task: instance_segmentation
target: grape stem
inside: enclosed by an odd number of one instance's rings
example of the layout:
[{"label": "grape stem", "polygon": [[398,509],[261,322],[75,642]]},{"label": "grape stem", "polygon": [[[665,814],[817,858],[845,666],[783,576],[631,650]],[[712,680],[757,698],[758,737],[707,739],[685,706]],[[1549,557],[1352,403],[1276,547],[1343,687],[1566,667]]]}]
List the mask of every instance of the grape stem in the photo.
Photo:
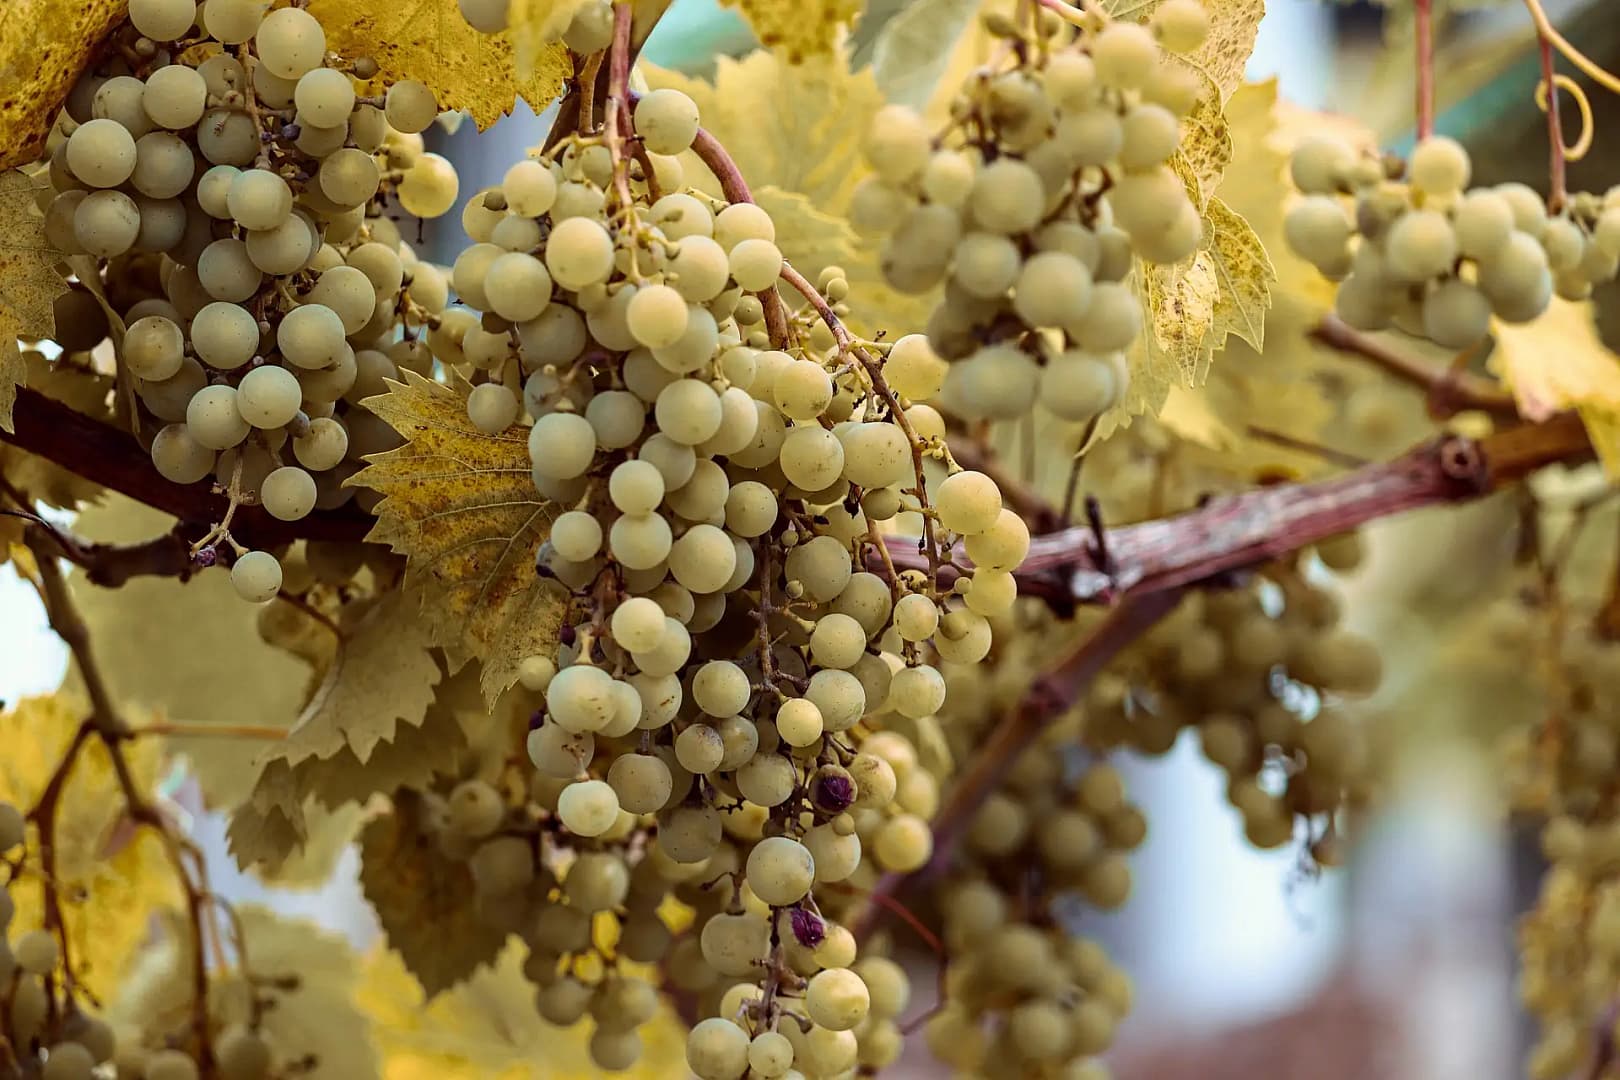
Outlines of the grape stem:
[{"label": "grape stem", "polygon": [[[85,741],[93,735],[104,745],[125,803],[125,813],[131,822],[157,832],[186,900],[191,938],[191,1023],[198,1050],[198,1062],[205,1072],[210,1071],[212,1052],[209,1029],[207,953],[204,944],[204,926],[209,894],[202,852],[190,841],[177,832],[162,812],[142,795],[129,767],[123,748],[135,733],[119,711],[95,656],[87,625],[80,614],[58,564],[55,540],[37,524],[25,530],[25,542],[34,556],[37,586],[51,627],[69,648],[91,703],[91,711],[29,816],[37,825],[45,868],[47,922],[54,922],[61,936],[64,971],[72,972],[58,901],[53,896],[57,886],[54,871],[54,825],[62,788]],[[57,905],[54,917],[48,910]]]},{"label": "grape stem", "polygon": [[1464,411],[1482,411],[1499,420],[1518,420],[1518,410],[1512,395],[1493,380],[1455,367],[1440,369],[1390,347],[1378,340],[1351,327],[1336,315],[1327,314],[1310,333],[1316,340],[1333,348],[1357,355],[1402,381],[1427,391],[1427,407],[1431,418],[1445,419]]},{"label": "grape stem", "polygon": [[1552,42],[1543,34],[1539,39],[1539,49],[1542,71],[1549,146],[1549,184],[1548,211],[1554,213],[1561,210],[1567,198],[1567,154],[1562,129],[1557,73]]},{"label": "grape stem", "polygon": [[1420,141],[1430,137],[1434,130],[1435,91],[1434,34],[1432,0],[1415,0],[1414,10],[1416,55],[1416,115],[1417,137]]}]

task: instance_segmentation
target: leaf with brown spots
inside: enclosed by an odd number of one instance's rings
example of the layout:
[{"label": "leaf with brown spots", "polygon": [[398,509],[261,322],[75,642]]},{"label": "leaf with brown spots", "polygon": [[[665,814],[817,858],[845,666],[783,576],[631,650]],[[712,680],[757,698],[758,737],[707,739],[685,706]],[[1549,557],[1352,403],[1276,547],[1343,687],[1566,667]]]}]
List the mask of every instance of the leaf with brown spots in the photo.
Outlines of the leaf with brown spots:
[{"label": "leaf with brown spots", "polygon": [[36,160],[44,149],[55,114],[112,29],[125,17],[127,0],[6,0],[0,24],[0,169]]},{"label": "leaf with brown spots", "polygon": [[490,703],[516,681],[518,664],[528,656],[555,650],[568,597],[559,586],[538,576],[534,562],[558,509],[541,498],[533,485],[525,428],[515,425],[499,435],[485,435],[470,423],[462,393],[407,371],[404,384],[391,384],[391,393],[368,399],[365,405],[407,439],[405,446],[370,457],[371,465],[348,482],[374,489],[383,495],[369,540],[388,544],[408,558],[407,579],[422,592],[424,618],[456,668],[471,657],[484,660],[482,686]]}]

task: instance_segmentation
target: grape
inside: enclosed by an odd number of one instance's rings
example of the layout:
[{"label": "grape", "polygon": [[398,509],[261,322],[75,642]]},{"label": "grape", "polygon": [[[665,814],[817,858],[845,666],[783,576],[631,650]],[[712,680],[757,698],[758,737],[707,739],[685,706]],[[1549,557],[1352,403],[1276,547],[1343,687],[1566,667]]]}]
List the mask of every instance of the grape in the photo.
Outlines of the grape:
[{"label": "grape", "polygon": [[868,489],[882,488],[899,482],[912,473],[912,448],[903,431],[894,424],[879,422],[852,424],[842,429],[841,436],[845,461],[843,475],[852,483]]},{"label": "grape", "polygon": [[319,303],[306,303],[287,313],[281,320],[276,329],[277,348],[284,359],[300,368],[315,369],[327,367],[336,361],[345,347],[343,322],[332,309]]},{"label": "grape", "polygon": [[887,105],[875,114],[867,131],[864,148],[867,158],[883,179],[895,185],[905,184],[921,174],[928,165],[932,152],[931,138],[923,119],[912,109],[898,105]]},{"label": "grape", "polygon": [[398,81],[389,86],[385,100],[385,113],[388,123],[400,132],[414,134],[426,130],[437,117],[439,109],[431,90],[421,82],[407,79]]},{"label": "grape", "polygon": [[537,472],[552,479],[570,479],[584,473],[590,466],[596,451],[595,434],[587,420],[577,414],[553,412],[537,419],[529,434],[529,451]]},{"label": "grape", "polygon": [[494,34],[506,29],[507,25],[509,0],[458,0],[460,11],[466,22],[481,33]]},{"label": "grape", "polygon": [[638,289],[629,300],[624,315],[629,332],[640,345],[658,350],[675,344],[686,331],[688,320],[687,301],[673,288],[666,285],[650,285]]},{"label": "grape", "polygon": [[1309,136],[1297,145],[1290,158],[1290,172],[1295,188],[1308,195],[1332,195],[1341,189],[1355,164],[1355,154],[1351,149],[1334,138],[1322,136]]},{"label": "grape", "polygon": [[745,290],[756,292],[771,288],[781,271],[783,263],[782,254],[771,239],[749,238],[740,241],[730,249],[728,258],[731,277]]},{"label": "grape", "polygon": [[526,159],[511,166],[504,175],[501,188],[510,211],[528,217],[538,217],[551,209],[557,195],[557,183],[549,168],[541,162]]},{"label": "grape", "polygon": [[[924,665],[902,669],[894,675],[890,688],[889,705],[903,715],[916,719],[933,714],[943,705],[946,695],[946,687],[938,671],[931,666]],[[942,626],[935,636],[936,644],[942,646],[949,640]]]},{"label": "grape", "polygon": [[170,378],[179,371],[182,363],[185,343],[179,327],[172,320],[160,315],[151,315],[140,318],[129,325],[124,338],[122,358],[133,374],[144,380],[159,381]]},{"label": "grape", "polygon": [[355,104],[355,93],[349,78],[345,73],[331,68],[316,67],[299,77],[294,94],[294,100],[301,124],[321,128],[336,128],[345,124]]},{"label": "grape", "polygon": [[615,521],[609,532],[609,548],[614,558],[627,568],[634,570],[646,570],[658,565],[669,557],[672,544],[672,535],[668,521],[661,514],[651,513],[643,515],[623,515]]},{"label": "grape", "polygon": [[593,219],[574,216],[555,225],[548,240],[545,256],[546,267],[555,281],[564,288],[577,290],[605,281],[613,269],[613,243],[605,228]]},{"label": "grape", "polygon": [[468,414],[475,427],[486,435],[497,435],[516,423],[520,407],[516,396],[505,387],[497,383],[485,383],[473,388],[468,399]]},{"label": "grape", "polygon": [[527,322],[539,316],[550,303],[552,283],[545,266],[533,256],[518,251],[498,255],[489,265],[484,277],[484,289],[490,310],[512,322]]},{"label": "grape", "polygon": [[196,21],[197,11],[195,0],[131,0],[129,7],[129,19],[141,34],[155,42],[170,42],[183,37]]},{"label": "grape", "polygon": [[142,100],[143,107],[151,120],[160,127],[173,130],[194,127],[201,118],[207,106],[207,87],[204,79],[195,69],[179,64],[172,64],[152,72],[146,79]]},{"label": "grape", "polygon": [[247,42],[253,35],[270,4],[270,0],[204,0],[200,22],[204,29],[217,40],[225,44],[241,44]]},{"label": "grape", "polygon": [[1118,373],[1125,370],[1122,357],[1116,362],[1108,357],[1080,350],[1070,350],[1050,359],[1041,376],[1040,403],[1055,415],[1071,421],[1089,420],[1117,404],[1124,394]]},{"label": "grape", "polygon": [[1002,507],[1000,492],[994,481],[982,473],[971,471],[961,471],[946,478],[940,485],[935,497],[935,509],[943,526],[961,535],[972,535],[984,533],[997,523]]},{"label": "grape", "polygon": [[210,109],[199,122],[196,131],[197,145],[204,158],[211,163],[244,166],[252,162],[259,149],[257,129],[245,113],[222,109]]},{"label": "grape", "polygon": [[241,170],[231,165],[215,165],[204,172],[197,182],[196,197],[201,208],[209,217],[222,220],[232,217],[228,205],[228,192]]},{"label": "grape", "polygon": [[[775,225],[765,210],[753,203],[736,203],[725,208],[712,218],[712,237],[728,252],[746,239],[757,239],[774,242],[776,238]],[[696,204],[706,217],[708,212],[700,204]]]},{"label": "grape", "polygon": [[245,242],[228,238],[214,241],[206,247],[198,261],[196,271],[207,293],[217,301],[244,302],[256,293],[263,279],[262,271],[250,259]]},{"label": "grape", "polygon": [[682,379],[674,382],[661,391],[655,404],[654,413],[660,431],[671,439],[688,446],[700,444],[712,437],[719,428],[722,417],[719,397],[707,384],[694,379]]},{"label": "grape", "polygon": [[[1544,308],[1550,288],[1550,273],[1545,252],[1539,243],[1526,233],[1516,230],[1495,254],[1479,263],[1479,284],[1501,316],[1505,306],[1517,313],[1537,308],[1537,299]],[[1530,317],[1539,312],[1531,311]]]},{"label": "grape", "polygon": [[1008,234],[1026,231],[1038,223],[1047,200],[1038,175],[1025,163],[1009,158],[1002,158],[982,169],[976,178],[969,201],[969,206],[977,223],[987,229]]},{"label": "grape", "polygon": [[274,599],[281,588],[283,579],[282,569],[275,556],[263,551],[250,551],[239,556],[231,569],[231,583],[238,595],[249,602],[262,603]]},{"label": "grape", "polygon": [[910,873],[922,868],[932,856],[933,838],[926,822],[913,814],[900,814],[885,821],[873,836],[872,851],[879,866],[890,872]]},{"label": "grape", "polygon": [[[433,218],[443,215],[454,205],[459,189],[459,178],[452,163],[438,154],[424,153],[408,169],[396,189],[400,204],[406,211],[420,218]],[[393,91],[404,83],[397,83],[389,90],[389,100],[392,101]]]},{"label": "grape", "polygon": [[705,303],[712,300],[724,290],[730,273],[728,258],[724,249],[709,236],[693,235],[681,239],[668,266],[668,280],[684,299],[692,303]]},{"label": "grape", "polygon": [[1067,326],[1083,317],[1091,299],[1091,274],[1080,261],[1063,252],[1043,252],[1033,256],[1025,262],[1016,285],[1013,308],[1028,326]]},{"label": "grape", "polygon": [[738,1080],[749,1067],[748,1053],[750,1044],[748,1035],[737,1025],[726,1019],[716,1017],[699,1021],[688,1034],[686,1045],[686,1064],[700,1080]]},{"label": "grape", "polygon": [[805,698],[791,698],[783,702],[779,707],[775,717],[777,729],[784,742],[793,747],[804,747],[812,745],[822,736],[825,726],[821,711],[815,703]]},{"label": "grape", "polygon": [[481,780],[474,779],[461,782],[450,794],[446,802],[449,827],[469,837],[482,838],[495,831],[505,814],[505,803],[499,792],[491,785]]},{"label": "grape", "polygon": [[80,247],[89,254],[104,258],[110,258],[124,253],[133,246],[140,231],[141,219],[136,203],[120,191],[100,190],[89,193],[78,204],[73,216],[74,237]]},{"label": "grape", "polygon": [[314,287],[306,297],[307,304],[326,306],[335,312],[347,334],[355,334],[364,328],[374,314],[377,302],[376,290],[366,275],[356,268],[344,265],[327,268],[321,272]]},{"label": "grape", "polygon": [[738,769],[734,779],[739,792],[745,800],[755,805],[768,808],[783,805],[791,796],[798,781],[798,772],[792,760],[774,753],[758,753]]},{"label": "grape", "polygon": [[969,232],[958,242],[953,259],[952,279],[972,296],[988,300],[1002,298],[1017,280],[1023,258],[1015,244],[1005,236],[983,232]]},{"label": "grape", "polygon": [[195,441],[184,424],[167,424],[152,440],[152,462],[171,484],[195,484],[214,470],[214,452]]},{"label": "grape", "polygon": [[[914,205],[907,195],[876,177],[868,177],[860,182],[852,192],[849,213],[850,222],[858,233],[863,235],[880,234],[891,228],[894,220],[903,215]],[[956,209],[960,202],[949,205]],[[967,179],[971,186],[972,172]]]},{"label": "grape", "polygon": [[293,198],[291,190],[284,179],[275,173],[262,169],[249,169],[238,173],[232,180],[227,196],[227,207],[232,218],[245,229],[264,230],[273,229],[285,222],[292,209]]},{"label": "grape", "polygon": [[813,1022],[823,1027],[836,1031],[852,1030],[865,1019],[870,1008],[870,996],[866,985],[859,975],[847,969],[830,969],[820,972],[811,978],[806,989],[805,1001],[807,1013]]},{"label": "grape", "polygon": [[642,814],[657,812],[669,801],[673,787],[673,779],[668,765],[659,757],[643,754],[625,754],[616,758],[607,773],[607,781],[614,788],[622,808],[631,813]]},{"label": "grape", "polygon": [[1152,26],[1165,50],[1172,53],[1185,54],[1197,50],[1205,41],[1209,32],[1209,17],[1200,0],[1168,0],[1153,11]]},{"label": "grape", "polygon": [[1337,269],[1347,261],[1353,225],[1343,207],[1335,197],[1318,195],[1305,198],[1289,209],[1284,221],[1285,239],[1294,251],[1326,272],[1343,272]]},{"label": "grape", "polygon": [[1159,62],[1159,50],[1151,32],[1146,27],[1135,23],[1115,21],[1107,24],[1092,40],[1091,56],[1099,79],[1110,86],[1122,89],[1140,88],[1147,83]]},{"label": "grape", "polygon": [[1417,143],[1408,161],[1408,175],[1415,190],[1431,195],[1449,196],[1465,188],[1469,179],[1471,168],[1468,152],[1457,142],[1444,136],[1430,136]]},{"label": "grape", "polygon": [[844,468],[844,453],[842,444],[832,433],[818,426],[802,426],[791,429],[782,445],[780,463],[784,474],[790,482],[806,493],[822,491],[838,480]]},{"label": "grape", "polygon": [[1458,279],[1452,279],[1441,284],[1425,298],[1422,309],[1424,333],[1437,344],[1454,349],[1462,349],[1478,343],[1488,333],[1491,310],[1490,303],[1477,288]]},{"label": "grape", "polygon": [[895,342],[885,360],[884,373],[891,387],[902,396],[916,401],[937,396],[943,384],[947,366],[932,350],[925,335],[913,334],[902,337]]},{"label": "grape", "polygon": [[616,820],[620,809],[616,793],[610,785],[600,780],[582,780],[571,784],[563,790],[558,799],[557,815],[564,827],[577,836],[588,837],[599,836],[609,830]]},{"label": "grape", "polygon": [[620,604],[615,610],[611,620],[611,633],[620,646],[633,652],[646,652],[657,648],[665,633],[665,616],[657,603],[644,597],[633,597]]},{"label": "grape", "polygon": [[699,524],[691,527],[672,545],[669,556],[670,572],[679,583],[695,593],[710,593],[720,591],[727,585],[736,569],[736,550],[730,538],[720,529],[708,524]]},{"label": "grape", "polygon": [[301,388],[296,378],[285,369],[274,365],[267,365],[255,369],[244,376],[237,388],[237,406],[243,418],[255,427],[263,429],[279,428],[292,420],[299,410],[302,398]]},{"label": "grape", "polygon": [[245,241],[246,254],[252,265],[262,272],[278,276],[286,276],[295,273],[307,264],[314,252],[316,236],[308,220],[300,213],[293,213],[279,227],[269,230],[248,232]]},{"label": "grape", "polygon": [[675,89],[661,88],[646,94],[635,104],[634,121],[636,131],[642,138],[647,149],[653,153],[669,155],[679,154],[690,147],[697,133],[699,121],[698,108],[689,96]]},{"label": "grape", "polygon": [[814,876],[814,862],[808,850],[799,842],[787,837],[776,836],[763,838],[754,847],[747,858],[746,877],[749,885],[760,899],[773,906],[785,906],[796,903],[807,894]]},{"label": "grape", "polygon": [[169,199],[182,194],[191,184],[195,169],[195,161],[190,150],[182,140],[168,132],[149,132],[135,142],[136,157],[129,180],[138,192],[155,199]]},{"label": "grape", "polygon": [[380,184],[380,172],[373,155],[355,148],[345,148],[337,150],[324,159],[317,174],[317,180],[321,193],[337,205],[344,207],[356,207],[366,203],[376,194]]},{"label": "grape", "polygon": [[729,488],[725,510],[726,528],[734,534],[746,538],[753,538],[763,535],[775,524],[779,512],[777,498],[770,488],[756,481],[743,481]]},{"label": "grape", "polygon": [[241,416],[236,407],[236,388],[216,384],[200,390],[191,400],[186,411],[186,424],[191,437],[201,446],[216,450],[228,449],[240,443],[250,430],[249,425]]},{"label": "grape", "polygon": [[327,417],[320,417],[311,421],[308,433],[293,440],[294,456],[299,463],[311,471],[324,471],[335,467],[345,458],[349,443],[347,430],[339,420]]},{"label": "grape", "polygon": [[[224,1028],[215,1041],[214,1047],[221,1080],[262,1080],[270,1074],[271,1053],[268,1044],[258,1033],[241,1024],[233,1024]],[[219,0],[206,0],[211,5]]]},{"label": "grape", "polygon": [[1385,242],[1388,269],[1395,276],[1404,281],[1424,281],[1448,271],[1457,256],[1457,243],[1451,224],[1443,214],[1430,210],[1416,210],[1403,214],[1391,227]]},{"label": "grape", "polygon": [[1127,169],[1141,169],[1160,165],[1167,161],[1175,151],[1180,139],[1179,123],[1175,115],[1161,106],[1153,104],[1139,104],[1125,114],[1121,125],[1122,141],[1118,151],[1120,163]]},{"label": "grape", "polygon": [[198,1080],[200,1075],[196,1062],[182,1051],[162,1048],[146,1058],[142,1075],[144,1080]]},{"label": "grape", "polygon": [[274,470],[264,479],[260,489],[261,504],[271,516],[284,521],[295,521],[306,517],[314,508],[317,496],[316,482],[307,471],[296,466],[283,466]]},{"label": "grape", "polygon": [[828,407],[835,392],[831,377],[821,365],[812,360],[795,360],[786,365],[776,376],[772,394],[775,404],[789,418],[802,421],[814,420]]},{"label": "grape", "polygon": [[296,8],[284,8],[269,13],[259,26],[254,38],[257,53],[263,65],[279,78],[292,80],[321,65],[326,50],[326,38],[320,23],[306,11]]}]

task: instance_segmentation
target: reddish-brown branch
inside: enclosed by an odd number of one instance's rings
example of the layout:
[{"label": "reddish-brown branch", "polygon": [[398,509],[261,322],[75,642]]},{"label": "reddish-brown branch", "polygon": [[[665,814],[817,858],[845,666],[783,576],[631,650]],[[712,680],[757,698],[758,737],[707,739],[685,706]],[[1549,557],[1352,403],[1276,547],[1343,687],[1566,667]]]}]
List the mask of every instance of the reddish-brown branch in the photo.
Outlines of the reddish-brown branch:
[{"label": "reddish-brown branch", "polygon": [[1539,48],[1543,81],[1545,86],[1547,123],[1549,146],[1549,186],[1548,209],[1555,213],[1561,210],[1567,197],[1566,149],[1563,136],[1553,43],[1542,34],[1539,38]]},{"label": "reddish-brown branch", "polygon": [[[727,200],[732,203],[754,203],[751,191],[739,168],[720,142],[707,130],[700,127],[692,145],[693,152],[715,176]],[[773,285],[757,294],[763,307],[768,336],[773,346],[784,349],[790,340],[786,309]]]},{"label": "reddish-brown branch", "polygon": [[[36,391],[19,387],[14,412],[15,432],[0,431],[0,441],[46,458],[81,477],[188,522],[205,526],[222,519],[229,503],[206,482],[189,485],[174,484],[158,473],[144,449],[126,432],[86,416]],[[353,506],[327,511],[318,511],[297,522],[280,522],[258,507],[240,507],[232,523],[232,533],[240,543],[250,547],[271,547],[300,538],[328,541],[358,542],[370,529],[372,518]]]},{"label": "reddish-brown branch", "polygon": [[1312,330],[1312,336],[1327,346],[1358,355],[1395,377],[1426,392],[1429,413],[1436,418],[1447,418],[1461,411],[1478,410],[1500,419],[1517,419],[1518,411],[1512,396],[1493,380],[1456,368],[1438,369],[1351,327],[1335,315],[1329,314]]},{"label": "reddish-brown branch", "polygon": [[[1025,579],[1048,584],[1053,573],[1067,577],[1073,601],[1093,602],[1178,588],[1249,568],[1377,519],[1418,508],[1470,500],[1506,486],[1549,464],[1585,461],[1594,453],[1578,415],[1564,412],[1543,423],[1515,426],[1481,440],[1448,435],[1425,443],[1390,462],[1373,464],[1327,480],[1267,487],[1216,499],[1197,510],[1108,532],[1107,566],[1099,556],[1092,527],[1076,527],[1036,537],[1018,573],[1022,590]],[[913,540],[890,537],[891,555],[901,569],[922,566]]]},{"label": "reddish-brown branch", "polygon": [[1420,141],[1433,134],[1434,126],[1435,91],[1434,46],[1432,0],[1415,0],[1416,78],[1416,110],[1417,136]]}]

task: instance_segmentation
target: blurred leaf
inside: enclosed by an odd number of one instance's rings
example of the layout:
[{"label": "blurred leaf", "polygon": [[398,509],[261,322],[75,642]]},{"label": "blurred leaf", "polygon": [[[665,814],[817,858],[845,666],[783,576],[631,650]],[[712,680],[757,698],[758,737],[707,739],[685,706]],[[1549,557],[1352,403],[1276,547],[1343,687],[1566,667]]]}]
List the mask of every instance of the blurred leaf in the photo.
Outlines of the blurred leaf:
[{"label": "blurred leaf", "polygon": [[1521,413],[1530,420],[1542,420],[1563,409],[1578,408],[1610,476],[1620,475],[1620,358],[1603,343],[1598,334],[1591,301],[1576,303],[1554,296],[1547,311],[1531,323],[1514,325],[1498,322],[1492,327],[1497,346],[1487,362],[1510,388]]},{"label": "blurred leaf", "polygon": [[762,44],[783,54],[790,63],[796,63],[833,53],[843,31],[861,14],[865,0],[721,0],[726,6],[738,8]]},{"label": "blurred leaf", "polygon": [[110,32],[126,16],[127,0],[7,0],[4,20],[0,18],[0,84],[8,88],[0,100],[0,169],[35,160],[43,151],[55,114]]},{"label": "blurred leaf", "polygon": [[[159,837],[149,829],[138,829],[126,818],[126,802],[105,745],[93,737],[80,750],[59,801],[52,837],[56,880],[76,973],[95,996],[110,997],[145,938],[154,913],[178,900],[177,878]],[[0,716],[0,799],[26,810],[36,804],[90,709],[85,699],[65,690],[54,695],[22,699]],[[7,889],[16,906],[11,933],[43,926],[42,866],[32,858],[30,871],[14,875]],[[124,756],[141,797],[149,797],[161,766],[161,747],[151,739],[124,743]]]},{"label": "blurred leaf", "polygon": [[[17,337],[50,338],[55,332],[54,300],[68,290],[68,284],[55,268],[66,254],[49,243],[44,232],[44,219],[36,203],[36,195],[50,186],[49,176],[43,169],[32,175],[16,169],[0,172],[0,343],[0,428],[12,431],[12,411],[16,386],[25,379],[16,354]],[[16,60],[6,61],[6,51],[15,40],[12,34],[0,28],[0,72],[13,71]],[[0,136],[7,118],[8,104],[0,101]],[[24,20],[14,16],[3,24],[16,30],[24,26]],[[38,42],[31,43],[32,64],[38,62]],[[31,94],[13,95],[12,100],[31,98]],[[13,146],[13,142],[0,137],[0,145]]]},{"label": "blurred leaf", "polygon": [[979,0],[914,0],[888,21],[874,41],[872,52],[872,68],[877,85],[888,101],[922,109],[932,95],[949,63],[952,47],[974,19],[980,6]]},{"label": "blurred leaf", "polygon": [[368,57],[378,63],[378,75],[370,82],[379,92],[387,85],[406,78],[421,81],[433,91],[441,110],[468,112],[482,131],[512,109],[520,96],[538,113],[558,95],[572,71],[566,48],[557,42],[539,48],[527,70],[519,73],[510,32],[488,35],[475,30],[460,13],[456,0],[311,0],[308,9],[326,29],[328,49],[350,58]]}]

